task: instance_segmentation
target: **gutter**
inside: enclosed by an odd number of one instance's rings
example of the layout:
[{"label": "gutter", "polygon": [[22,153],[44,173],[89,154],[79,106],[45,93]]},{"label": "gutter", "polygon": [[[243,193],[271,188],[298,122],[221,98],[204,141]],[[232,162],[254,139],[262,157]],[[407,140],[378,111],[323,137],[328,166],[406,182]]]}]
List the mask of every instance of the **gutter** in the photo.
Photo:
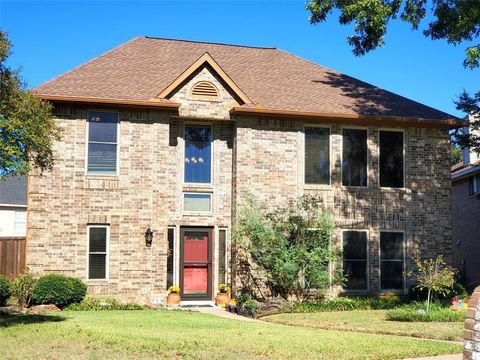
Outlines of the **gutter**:
[{"label": "gutter", "polygon": [[469,176],[475,173],[480,173],[480,165],[478,165],[466,170],[460,171],[457,173],[451,175],[451,179],[452,181],[456,180],[460,180]]},{"label": "gutter", "polygon": [[449,119],[431,119],[404,117],[372,115],[350,114],[334,114],[314,112],[308,112],[272,109],[260,107],[233,107],[230,111],[230,115],[240,115],[263,116],[284,118],[310,120],[337,120],[340,122],[348,122],[361,120],[362,124],[375,125],[396,125],[439,128],[453,129],[467,126],[468,121],[453,118]]},{"label": "gutter", "polygon": [[117,99],[105,98],[74,97],[52,95],[42,94],[37,94],[35,95],[44,100],[55,102],[77,103],[90,104],[120,105],[123,106],[144,107],[151,108],[159,108],[167,110],[178,110],[181,104],[172,101],[156,99],[142,100]]}]

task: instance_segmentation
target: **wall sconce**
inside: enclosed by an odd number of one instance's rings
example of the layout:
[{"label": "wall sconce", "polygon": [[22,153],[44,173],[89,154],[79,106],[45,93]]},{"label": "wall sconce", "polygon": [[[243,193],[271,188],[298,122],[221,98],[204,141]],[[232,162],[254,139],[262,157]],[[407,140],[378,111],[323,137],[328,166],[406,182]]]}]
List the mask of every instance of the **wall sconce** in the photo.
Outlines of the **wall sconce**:
[{"label": "wall sconce", "polygon": [[150,227],[149,225],[145,233],[145,239],[146,245],[147,247],[151,247],[153,239],[153,232]]}]

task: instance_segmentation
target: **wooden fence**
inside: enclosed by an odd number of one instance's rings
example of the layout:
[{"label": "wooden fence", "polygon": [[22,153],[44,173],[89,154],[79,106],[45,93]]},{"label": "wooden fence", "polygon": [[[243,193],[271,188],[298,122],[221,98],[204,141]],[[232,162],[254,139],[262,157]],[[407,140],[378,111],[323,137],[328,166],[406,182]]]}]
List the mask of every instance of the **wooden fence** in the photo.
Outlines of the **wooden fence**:
[{"label": "wooden fence", "polygon": [[11,279],[23,271],[25,267],[26,249],[26,241],[25,237],[0,237],[0,275],[4,275]]}]

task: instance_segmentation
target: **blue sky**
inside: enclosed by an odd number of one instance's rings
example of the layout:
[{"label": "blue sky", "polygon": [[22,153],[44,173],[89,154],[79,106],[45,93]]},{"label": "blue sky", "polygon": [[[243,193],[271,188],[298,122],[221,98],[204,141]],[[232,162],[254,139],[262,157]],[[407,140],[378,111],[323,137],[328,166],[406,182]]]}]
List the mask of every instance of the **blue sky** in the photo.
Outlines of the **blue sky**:
[{"label": "blue sky", "polygon": [[352,32],[350,27],[339,25],[335,14],[325,23],[313,26],[308,23],[308,14],[304,6],[305,1],[170,1],[58,1],[54,2],[34,1],[10,1],[0,0],[0,25],[3,31],[7,31],[14,46],[14,53],[9,62],[14,67],[21,66],[23,75],[30,87],[37,85],[92,58],[133,37],[142,35],[252,45],[278,47],[297,55],[407,97],[458,116],[463,116],[456,110],[452,101],[464,89],[471,92],[480,89],[480,70],[471,71],[463,68],[464,46],[452,46],[443,41],[432,41],[400,22],[393,22],[385,40],[386,46],[360,58],[353,56],[345,38]]}]

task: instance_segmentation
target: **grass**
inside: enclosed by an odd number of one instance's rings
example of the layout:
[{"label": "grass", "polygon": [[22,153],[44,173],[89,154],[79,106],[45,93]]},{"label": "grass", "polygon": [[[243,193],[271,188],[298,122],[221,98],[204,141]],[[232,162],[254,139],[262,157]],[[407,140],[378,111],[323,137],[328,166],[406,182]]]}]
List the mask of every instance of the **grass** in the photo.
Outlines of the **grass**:
[{"label": "grass", "polygon": [[387,310],[367,310],[365,311],[348,311],[305,313],[287,313],[270,316],[262,318],[263,320],[275,323],[299,326],[311,328],[344,330],[371,333],[384,334],[454,341],[462,341],[463,335],[464,322],[403,322],[387,320],[386,316]]},{"label": "grass", "polygon": [[[65,312],[60,315],[40,316],[0,316],[0,347],[3,359],[36,359],[40,358],[59,359],[132,359],[155,358],[210,359],[250,359],[254,358],[325,359],[387,359],[437,355],[462,352],[462,346],[451,343],[392,336],[316,329],[308,327],[296,327],[270,323],[235,321],[193,312],[192,311],[105,311]],[[309,316],[318,314],[294,314]]]}]

